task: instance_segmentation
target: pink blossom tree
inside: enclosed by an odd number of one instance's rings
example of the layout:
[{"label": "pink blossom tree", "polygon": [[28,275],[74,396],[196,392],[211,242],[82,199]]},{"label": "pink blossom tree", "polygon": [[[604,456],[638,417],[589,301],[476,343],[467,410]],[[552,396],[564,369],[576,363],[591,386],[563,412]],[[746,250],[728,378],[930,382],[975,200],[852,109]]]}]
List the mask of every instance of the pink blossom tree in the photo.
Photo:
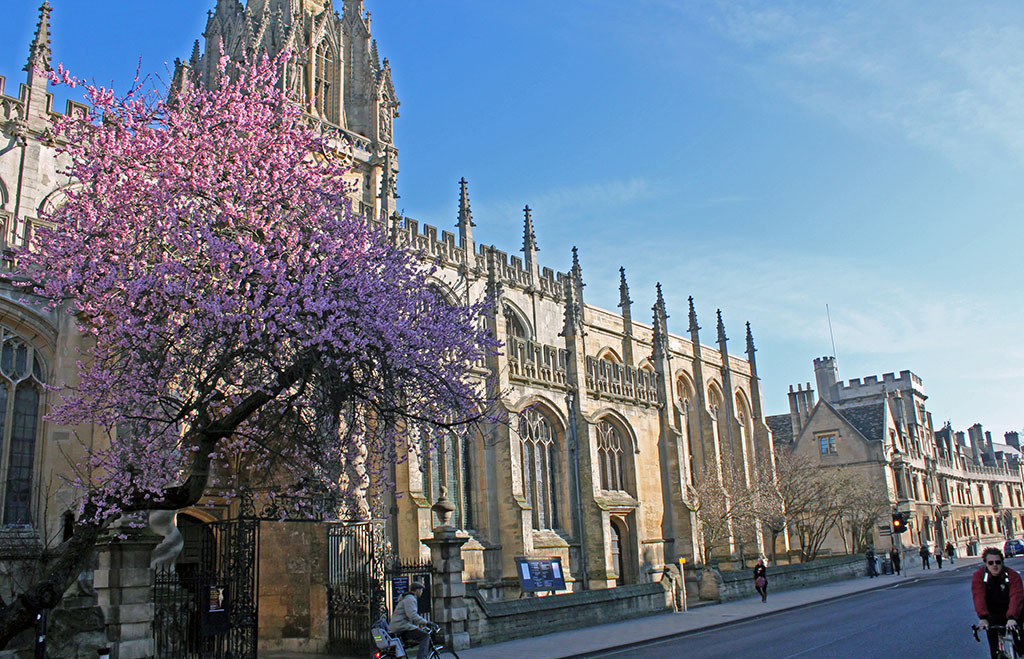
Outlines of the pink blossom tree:
[{"label": "pink blossom tree", "polygon": [[[499,346],[482,324],[483,306],[451,306],[433,291],[425,260],[393,243],[349,209],[346,159],[317,133],[278,82],[284,58],[222,71],[216,90],[185,84],[165,101],[142,93],[140,84],[122,99],[102,88],[83,84],[91,111],[58,124],[75,184],[49,219],[55,228],[39,230],[17,262],[26,298],[71,314],[91,347],[79,357],[77,382],[56,384],[47,419],[64,426],[102,428],[110,442],[85,451],[72,476],[81,498],[73,536],[47,555],[35,581],[0,606],[0,648],[33,623],[36,613],[56,605],[88,561],[99,535],[120,517],[137,511],[178,509],[197,503],[208,489],[229,490],[232,482],[217,482],[223,457],[245,455],[247,470],[300,494],[313,485],[351,504],[376,474],[343,478],[347,463],[372,455],[383,479],[403,432],[463,429],[488,411],[485,389],[470,369]],[[82,84],[59,68],[54,81]]]}]

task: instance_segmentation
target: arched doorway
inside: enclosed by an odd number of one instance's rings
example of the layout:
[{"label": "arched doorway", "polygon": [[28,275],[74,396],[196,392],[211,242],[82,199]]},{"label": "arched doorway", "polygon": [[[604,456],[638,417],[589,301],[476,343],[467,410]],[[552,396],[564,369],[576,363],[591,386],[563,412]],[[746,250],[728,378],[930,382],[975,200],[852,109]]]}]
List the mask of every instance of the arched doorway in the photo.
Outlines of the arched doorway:
[{"label": "arched doorway", "polygon": [[611,564],[616,571],[616,576],[615,583],[616,587],[621,586],[625,583],[625,563],[623,557],[623,531],[620,520],[613,518],[610,521]]}]

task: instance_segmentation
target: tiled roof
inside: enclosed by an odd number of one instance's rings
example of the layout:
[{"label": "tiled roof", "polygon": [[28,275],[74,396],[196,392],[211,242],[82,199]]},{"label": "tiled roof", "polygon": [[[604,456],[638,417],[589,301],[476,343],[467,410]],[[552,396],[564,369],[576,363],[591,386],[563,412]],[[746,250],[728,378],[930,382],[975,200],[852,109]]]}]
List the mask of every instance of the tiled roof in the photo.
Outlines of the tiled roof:
[{"label": "tiled roof", "polygon": [[868,440],[884,440],[883,434],[885,414],[884,403],[869,404],[849,407],[836,408],[836,412],[849,422],[853,426]]},{"label": "tiled roof", "polygon": [[764,417],[766,422],[772,433],[775,444],[791,444],[794,440],[792,430],[791,416],[788,414],[783,414]]}]

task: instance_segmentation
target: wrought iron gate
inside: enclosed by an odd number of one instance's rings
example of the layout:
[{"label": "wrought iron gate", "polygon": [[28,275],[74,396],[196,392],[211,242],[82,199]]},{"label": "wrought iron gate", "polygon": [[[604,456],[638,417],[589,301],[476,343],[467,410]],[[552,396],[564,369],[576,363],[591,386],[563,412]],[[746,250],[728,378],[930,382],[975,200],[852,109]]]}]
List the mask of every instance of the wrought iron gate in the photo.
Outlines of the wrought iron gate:
[{"label": "wrought iron gate", "polygon": [[329,630],[329,652],[359,652],[371,649],[370,626],[385,613],[385,569],[390,553],[386,541],[384,523],[381,519],[364,522],[344,522],[331,524],[327,527],[328,565],[327,586]]},{"label": "wrought iron gate", "polygon": [[[370,626],[383,616],[390,616],[394,600],[406,592],[412,579],[425,583],[429,594],[432,570],[430,561],[415,560],[404,562],[397,560],[386,536],[384,520],[360,522],[335,522],[327,526],[328,566],[327,583],[328,607],[329,651],[333,653],[356,653],[371,650]],[[430,619],[430,597],[420,600],[420,613]]]},{"label": "wrought iron gate", "polygon": [[154,586],[156,656],[161,659],[255,659],[257,655],[258,617],[258,569],[259,519],[251,515],[251,500],[247,507],[243,501],[243,513],[239,518],[205,525],[202,541],[201,560],[197,570],[181,573],[172,569],[158,570]]}]

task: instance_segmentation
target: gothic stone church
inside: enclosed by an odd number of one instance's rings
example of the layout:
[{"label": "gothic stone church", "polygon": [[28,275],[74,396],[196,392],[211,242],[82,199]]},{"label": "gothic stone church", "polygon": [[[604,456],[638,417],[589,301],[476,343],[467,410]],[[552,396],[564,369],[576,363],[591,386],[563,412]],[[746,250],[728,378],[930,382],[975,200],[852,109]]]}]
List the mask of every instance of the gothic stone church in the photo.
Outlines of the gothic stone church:
[{"label": "gothic stone church", "polygon": [[[437,523],[430,509],[444,487],[456,507],[452,521],[469,540],[463,545],[464,577],[483,598],[518,597],[515,557],[560,556],[569,590],[602,589],[659,579],[666,564],[700,556],[700,540],[685,488],[706,468],[726,460],[752,480],[758,465],[772,464],[772,441],[764,420],[750,327],[741,343],[729,342],[719,311],[713,345],[703,343],[691,299],[685,336],[670,333],[660,287],[635,307],[622,269],[619,309],[607,310],[586,304],[583,256],[563,246],[565,273],[540,264],[530,209],[525,208],[522,251],[513,254],[476,242],[467,183],[461,180],[454,233],[394,213],[398,159],[392,128],[399,104],[387,59],[380,60],[362,0],[249,0],[217,0],[203,37],[176,73],[209,80],[221,45],[230,56],[289,48],[305,55],[287,67],[286,81],[308,104],[308,112],[352,157],[360,211],[410,242],[438,265],[436,285],[452,302],[469,302],[493,293],[499,302],[489,324],[506,348],[486,364],[484,375],[496,378],[506,408],[521,415],[521,423],[487,426],[472,440],[445,439],[424,455],[414,446],[396,470],[397,491],[367,509],[386,516],[387,541],[400,558],[411,560],[430,554],[421,542]],[[0,297],[0,534],[56,543],[73,496],[58,479],[76,453],[68,430],[43,420],[51,393],[42,384],[71,380],[80,339],[66,315],[41,313],[24,305],[6,284]],[[3,250],[28,240],[68,181],[59,177],[50,122],[55,113],[43,70],[50,68],[49,4],[44,2],[20,87],[0,77],[0,236]],[[287,537],[264,532],[260,563],[260,638],[265,647],[288,647],[288,637],[317,637],[323,597],[315,588],[270,596],[274,583],[290,577],[272,559],[290,551]],[[237,513],[211,495],[209,505],[177,513],[185,544],[178,563],[193,561],[196,527]],[[748,554],[764,549],[761,538],[742,544]]]}]

